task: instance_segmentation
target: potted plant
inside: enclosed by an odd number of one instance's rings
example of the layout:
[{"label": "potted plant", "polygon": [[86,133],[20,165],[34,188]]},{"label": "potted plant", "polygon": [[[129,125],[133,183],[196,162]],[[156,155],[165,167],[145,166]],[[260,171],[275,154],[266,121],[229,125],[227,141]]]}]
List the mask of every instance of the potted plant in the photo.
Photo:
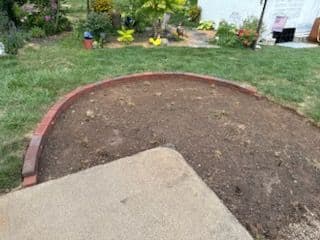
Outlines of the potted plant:
[{"label": "potted plant", "polygon": [[88,32],[84,32],[84,45],[85,49],[92,49],[93,47],[93,37],[92,33],[87,31]]}]

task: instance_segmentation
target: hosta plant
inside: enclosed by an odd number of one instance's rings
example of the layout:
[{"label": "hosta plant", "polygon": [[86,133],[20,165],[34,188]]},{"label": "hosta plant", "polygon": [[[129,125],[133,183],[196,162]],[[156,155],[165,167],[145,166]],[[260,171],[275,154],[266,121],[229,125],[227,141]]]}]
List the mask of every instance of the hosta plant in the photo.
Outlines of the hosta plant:
[{"label": "hosta plant", "polygon": [[210,30],[213,30],[214,28],[214,22],[209,20],[205,20],[207,21],[200,21],[199,26],[196,28],[199,30],[208,30],[206,31]]},{"label": "hosta plant", "polygon": [[134,36],[133,38],[134,31],[133,29],[129,29],[127,30],[123,28],[124,29],[120,30],[117,31],[119,35],[118,39],[117,39],[118,41],[127,45],[134,41]]}]

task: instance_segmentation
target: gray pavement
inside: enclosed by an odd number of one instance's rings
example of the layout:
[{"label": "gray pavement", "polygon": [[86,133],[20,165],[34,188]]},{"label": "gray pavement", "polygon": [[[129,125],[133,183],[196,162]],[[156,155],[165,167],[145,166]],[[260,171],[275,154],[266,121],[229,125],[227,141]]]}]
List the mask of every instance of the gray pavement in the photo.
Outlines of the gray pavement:
[{"label": "gray pavement", "polygon": [[102,239],[119,240],[249,240],[253,239],[216,196],[197,175],[180,154],[170,148],[156,148],[130,157],[121,159],[105,165],[96,167],[30,188],[5,195],[0,198],[0,240],[87,240],[91,239],[98,240]]}]

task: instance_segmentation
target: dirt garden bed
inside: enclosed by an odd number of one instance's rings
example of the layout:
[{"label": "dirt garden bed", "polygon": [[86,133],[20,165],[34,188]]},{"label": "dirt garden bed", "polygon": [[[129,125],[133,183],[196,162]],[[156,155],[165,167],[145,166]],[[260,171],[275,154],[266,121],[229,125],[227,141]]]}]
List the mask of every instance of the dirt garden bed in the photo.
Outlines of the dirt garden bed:
[{"label": "dirt garden bed", "polygon": [[175,147],[208,185],[212,188],[244,226],[256,237],[264,237],[268,239],[320,239],[320,170],[320,130],[302,117],[264,99],[259,99],[228,88],[208,84],[204,82],[183,80],[178,78],[169,78],[158,81],[144,81],[121,84],[89,93],[76,102],[59,117],[48,138],[39,162],[39,181],[43,182],[140,152],[144,150],[167,144]]}]

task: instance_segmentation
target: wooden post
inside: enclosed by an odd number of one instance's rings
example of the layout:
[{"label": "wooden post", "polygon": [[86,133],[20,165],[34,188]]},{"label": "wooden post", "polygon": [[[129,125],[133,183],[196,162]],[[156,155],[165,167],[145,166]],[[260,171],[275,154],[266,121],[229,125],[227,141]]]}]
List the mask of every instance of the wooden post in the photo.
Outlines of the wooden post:
[{"label": "wooden post", "polygon": [[59,24],[60,13],[60,9],[61,5],[60,0],[57,0],[56,3],[57,4],[56,17],[55,22],[56,20],[55,25],[55,30],[57,31]]},{"label": "wooden post", "polygon": [[255,50],[257,45],[257,44],[260,34],[263,23],[263,21],[264,17],[267,4],[268,0],[262,0],[261,1],[262,4],[262,1],[264,1],[263,6],[262,12],[260,17],[259,22],[257,29],[257,33],[258,37],[257,38],[254,42],[252,46],[252,49]]},{"label": "wooden post", "polygon": [[90,0],[87,0],[87,14],[91,13],[90,12]]}]

